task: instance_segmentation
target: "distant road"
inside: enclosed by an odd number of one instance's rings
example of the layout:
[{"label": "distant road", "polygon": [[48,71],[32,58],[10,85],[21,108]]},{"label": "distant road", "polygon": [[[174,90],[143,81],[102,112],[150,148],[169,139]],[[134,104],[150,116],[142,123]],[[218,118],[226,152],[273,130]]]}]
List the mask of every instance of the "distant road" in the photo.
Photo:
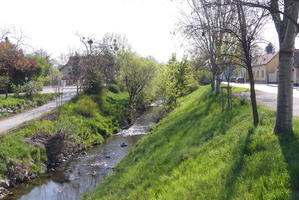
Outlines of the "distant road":
[{"label": "distant road", "polygon": [[[255,89],[259,91],[264,92],[275,94],[279,93],[278,92],[278,88],[277,84],[255,84]],[[248,83],[230,83],[231,86],[245,88],[250,88],[250,84]],[[299,89],[298,87],[294,87],[293,92],[293,97],[298,98],[299,98]],[[227,82],[222,82],[225,84],[227,84]]]},{"label": "distant road", "polygon": [[[278,88],[276,84],[266,85],[268,84],[255,84],[255,89],[259,91],[257,92],[256,93],[256,98],[257,102],[273,110],[277,110],[277,98]],[[293,94],[293,115],[295,116],[299,116],[299,94],[298,87],[294,87]],[[246,88],[250,88],[250,86],[248,83],[242,84],[234,83],[230,83],[231,86]],[[248,92],[237,93],[236,95],[247,99],[250,100],[250,93]]]},{"label": "distant road", "polygon": [[[22,113],[17,114],[11,117],[5,118],[7,119],[0,120],[0,134],[3,132],[7,131],[20,125],[25,122],[36,118],[39,117],[45,113],[50,111],[54,109],[56,106],[56,100],[53,100],[48,103],[41,106]],[[63,104],[71,100],[76,94],[76,87],[68,87],[63,89],[62,104]],[[53,93],[56,91],[52,88],[45,88],[42,93]]]}]

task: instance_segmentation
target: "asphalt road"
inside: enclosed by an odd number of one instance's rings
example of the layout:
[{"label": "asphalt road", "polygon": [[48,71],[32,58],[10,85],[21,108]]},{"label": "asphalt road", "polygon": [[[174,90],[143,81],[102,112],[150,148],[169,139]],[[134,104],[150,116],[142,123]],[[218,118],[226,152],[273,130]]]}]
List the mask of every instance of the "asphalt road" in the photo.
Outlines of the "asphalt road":
[{"label": "asphalt road", "polygon": [[[277,94],[278,90],[277,85],[257,84],[255,84],[255,89],[259,91],[256,92],[256,98],[258,103],[263,105],[271,109],[276,110],[277,108]],[[299,116],[299,91],[297,87],[295,87],[293,91],[293,115],[295,116]],[[241,93],[235,94],[244,98],[250,100],[250,93],[248,92],[243,92]],[[237,87],[250,88],[249,84],[245,83],[246,84],[241,84],[233,83],[230,85]]]},{"label": "asphalt road", "polygon": [[[54,109],[57,105],[56,100],[53,100],[48,103],[41,106],[22,113],[17,114],[11,117],[1,120],[0,121],[0,133],[6,132],[7,131],[20,125],[25,122],[36,118],[39,117],[45,113],[50,111]],[[74,87],[68,87],[63,90],[62,103],[63,104],[71,100],[76,94],[76,88]],[[47,88],[48,92],[42,92],[45,93],[51,93],[56,91],[52,88]]]}]

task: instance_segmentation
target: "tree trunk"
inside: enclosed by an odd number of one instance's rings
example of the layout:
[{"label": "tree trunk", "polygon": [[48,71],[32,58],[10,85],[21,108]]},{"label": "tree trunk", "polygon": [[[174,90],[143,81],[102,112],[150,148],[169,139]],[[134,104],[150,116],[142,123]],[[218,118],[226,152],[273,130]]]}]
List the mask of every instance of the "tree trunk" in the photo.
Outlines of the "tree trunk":
[{"label": "tree trunk", "polygon": [[277,106],[276,122],[274,132],[277,133],[287,133],[292,130],[293,126],[292,127],[293,105],[293,84],[292,75],[294,59],[293,55],[293,51],[292,49],[288,51],[284,50],[280,50],[279,55],[278,85]]},{"label": "tree trunk", "polygon": [[214,91],[215,89],[215,75],[213,72],[212,77],[211,86],[211,90]]},{"label": "tree trunk", "polygon": [[251,67],[248,67],[247,71],[248,71],[249,80],[250,84],[250,97],[252,106],[252,110],[253,114],[254,125],[257,126],[259,122],[259,118],[258,114],[256,98],[255,88],[253,75]]},{"label": "tree trunk", "polygon": [[77,96],[79,93],[79,81],[78,79],[76,84],[77,90]]},{"label": "tree trunk", "polygon": [[220,80],[220,76],[218,73],[216,76],[216,94],[218,95],[220,92],[220,87],[221,81]]}]

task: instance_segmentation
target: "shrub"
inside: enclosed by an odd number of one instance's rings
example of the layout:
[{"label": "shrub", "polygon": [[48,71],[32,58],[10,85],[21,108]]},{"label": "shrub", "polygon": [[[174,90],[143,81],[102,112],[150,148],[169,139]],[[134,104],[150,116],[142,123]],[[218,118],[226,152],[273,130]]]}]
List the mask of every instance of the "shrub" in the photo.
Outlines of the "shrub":
[{"label": "shrub", "polygon": [[12,90],[15,96],[19,96],[20,93],[23,92],[23,88],[24,89],[22,85],[14,85],[13,83],[12,88]]},{"label": "shrub", "polygon": [[78,100],[74,106],[74,111],[78,114],[83,115],[81,116],[92,118],[90,117],[95,117],[98,110],[98,106],[91,98],[86,96],[79,100]]},{"label": "shrub", "polygon": [[120,90],[118,85],[114,84],[110,84],[108,87],[108,90],[114,93],[119,93]]},{"label": "shrub", "polygon": [[25,91],[26,96],[31,97],[37,94],[38,94],[38,93],[40,90],[40,86],[38,82],[36,81],[30,81],[26,83],[25,83],[23,87],[24,93]]},{"label": "shrub", "polygon": [[99,72],[93,72],[93,70],[89,69],[87,69],[87,71],[84,77],[83,86],[84,92],[87,94],[95,94],[102,95],[103,89],[104,87],[102,74]]}]

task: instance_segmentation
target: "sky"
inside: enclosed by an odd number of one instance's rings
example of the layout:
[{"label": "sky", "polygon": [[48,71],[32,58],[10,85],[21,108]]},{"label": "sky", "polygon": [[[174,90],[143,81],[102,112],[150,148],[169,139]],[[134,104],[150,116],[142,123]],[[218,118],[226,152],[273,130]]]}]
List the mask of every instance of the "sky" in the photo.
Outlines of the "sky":
[{"label": "sky", "polygon": [[[184,42],[181,38],[172,34],[180,17],[181,4],[175,3],[171,0],[25,0],[5,0],[1,2],[0,23],[0,28],[10,27],[14,27],[23,31],[26,37],[26,44],[29,49],[46,49],[54,58],[58,58],[60,54],[67,54],[70,49],[74,49],[83,48],[76,33],[87,36],[93,36],[100,40],[105,33],[115,33],[125,35],[132,47],[132,50],[145,57],[152,56],[158,61],[167,63],[172,53],[176,53],[180,58],[184,53],[184,49],[182,45]],[[277,35],[271,21],[264,31],[264,37],[273,43],[277,46]]]},{"label": "sky", "polygon": [[76,33],[88,36],[93,36],[99,40],[106,33],[116,33],[125,35],[132,47],[132,49],[142,56],[152,56],[157,60],[161,62],[165,62],[169,60],[172,52],[181,52],[180,43],[174,37],[172,33],[174,30],[178,15],[178,10],[172,1],[168,0],[25,0],[6,0],[1,2],[0,23],[0,27],[14,27],[23,31],[26,36],[26,43],[32,48],[37,49],[41,48],[47,50],[54,58],[59,56],[62,53],[67,53],[69,49],[78,48],[83,48]]}]

